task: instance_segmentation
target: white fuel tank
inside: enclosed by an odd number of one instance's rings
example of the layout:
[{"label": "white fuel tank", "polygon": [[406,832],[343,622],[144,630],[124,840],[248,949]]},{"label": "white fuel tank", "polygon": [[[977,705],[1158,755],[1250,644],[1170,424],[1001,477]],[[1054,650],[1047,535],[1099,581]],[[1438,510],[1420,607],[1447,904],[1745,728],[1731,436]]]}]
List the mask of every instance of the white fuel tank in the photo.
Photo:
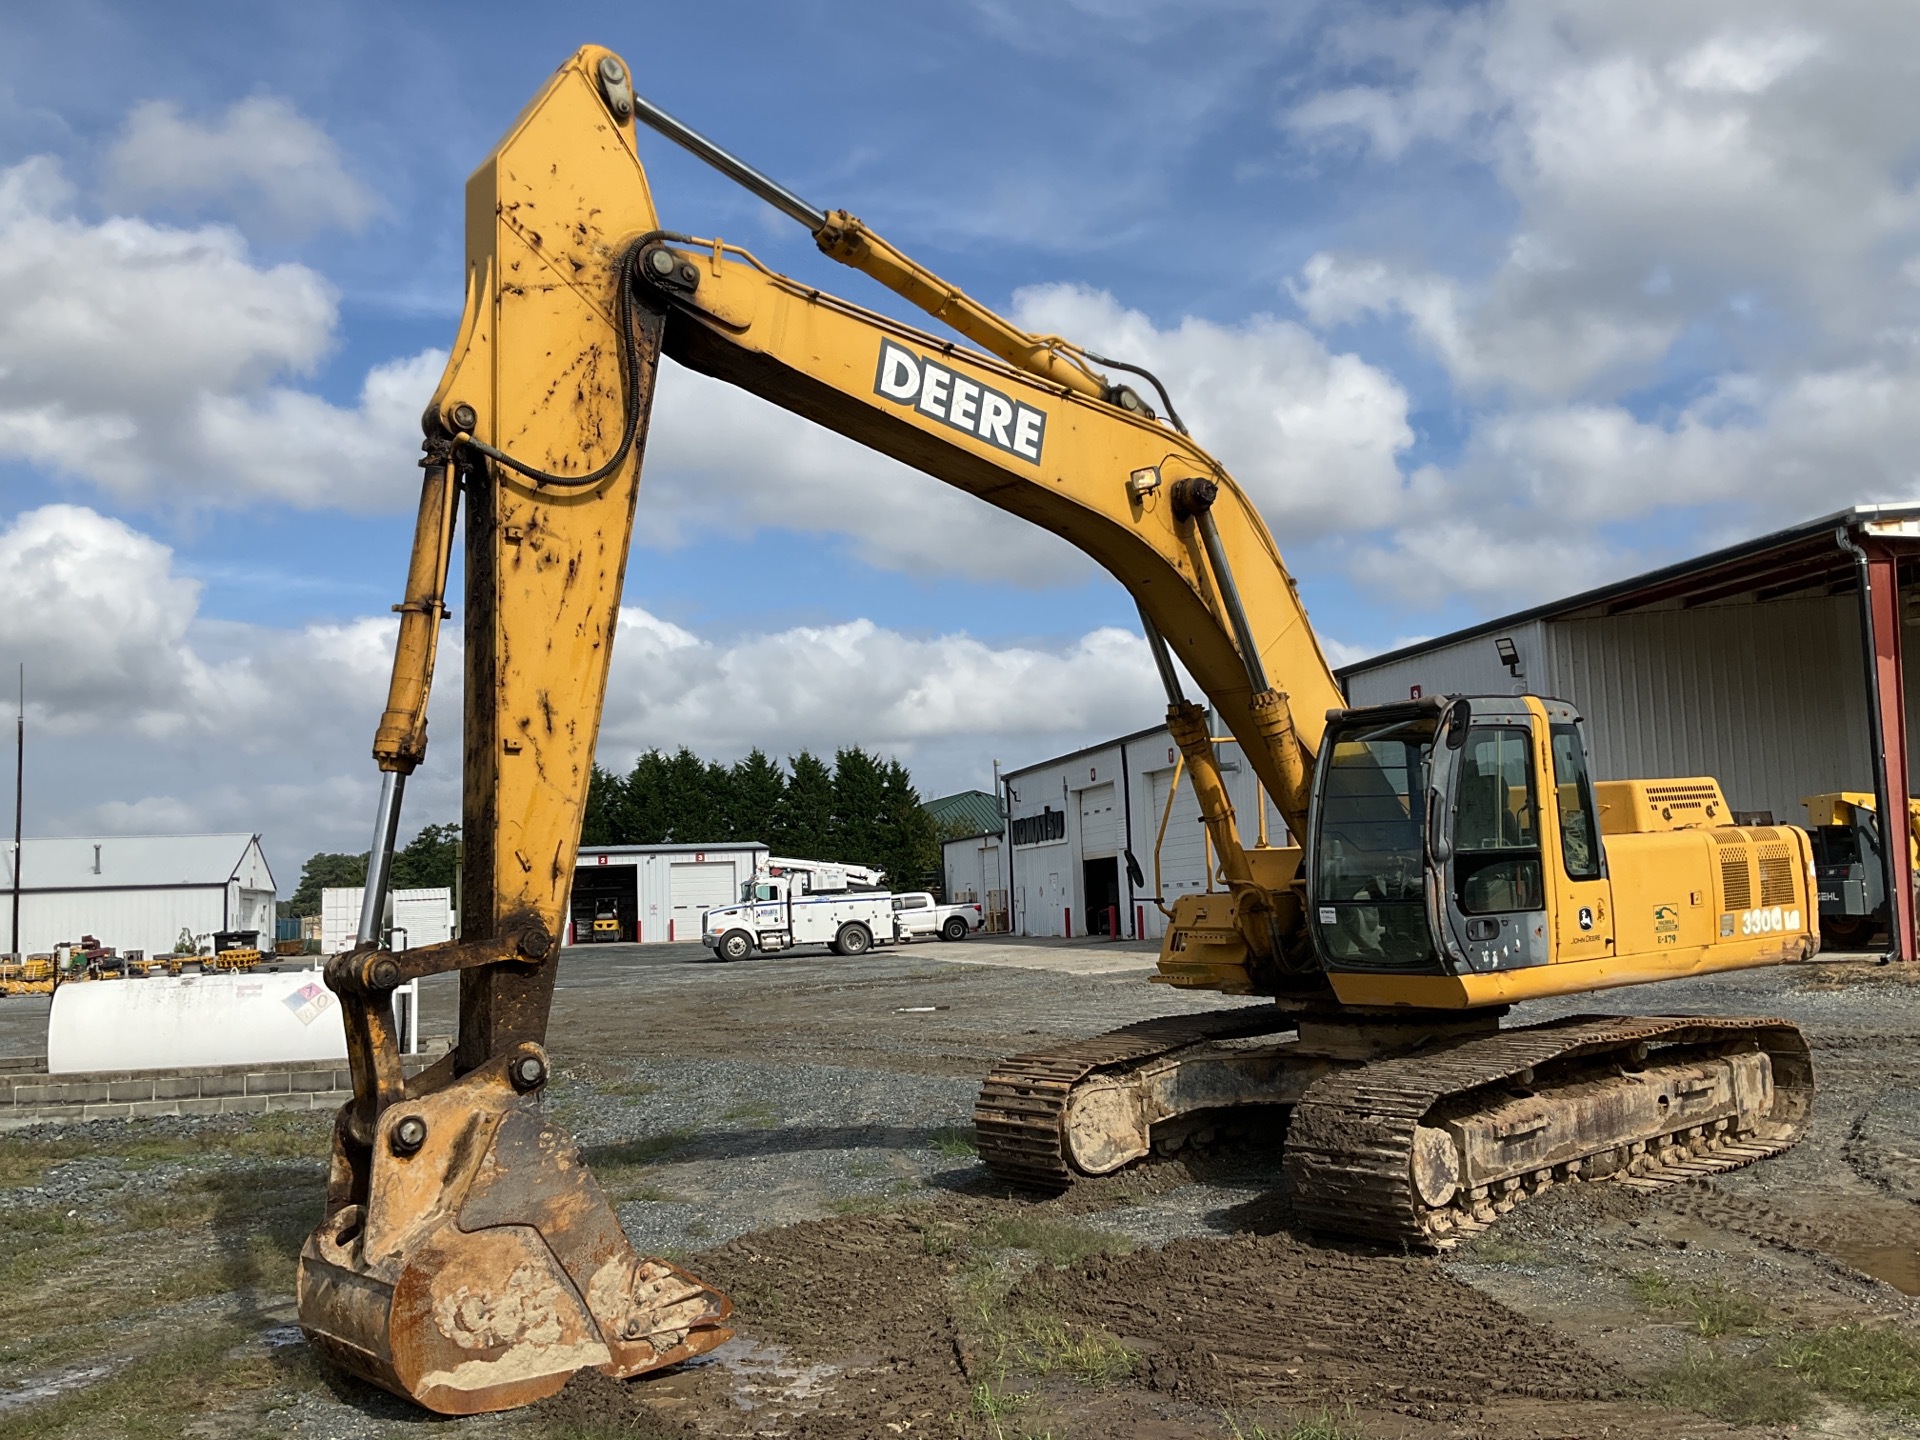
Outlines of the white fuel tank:
[{"label": "white fuel tank", "polygon": [[49,1021],[47,1059],[51,1074],[291,1063],[346,1058],[345,1037],[338,1000],[326,987],[319,968],[298,971],[139,977],[61,985],[54,995]]}]

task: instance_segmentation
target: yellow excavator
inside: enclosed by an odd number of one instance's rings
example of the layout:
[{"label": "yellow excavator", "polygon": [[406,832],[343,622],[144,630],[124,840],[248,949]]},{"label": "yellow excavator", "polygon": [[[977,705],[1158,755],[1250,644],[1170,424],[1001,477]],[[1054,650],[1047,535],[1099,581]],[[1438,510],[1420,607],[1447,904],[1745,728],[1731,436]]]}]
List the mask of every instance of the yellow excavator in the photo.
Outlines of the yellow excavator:
[{"label": "yellow excavator", "polygon": [[[619,56],[588,46],[563,64],[468,183],[466,311],[425,422],[424,480],[388,705],[373,747],[383,777],[359,944],[326,966],[346,1019],[356,1094],[337,1119],[326,1214],[299,1259],[299,1319],[313,1343],[347,1369],[444,1414],[503,1409],[553,1392],[581,1367],[627,1377],[708,1351],[728,1337],[729,1302],[689,1273],[634,1253],[571,1140],[542,1112],[549,1003],[607,676],[654,384],[661,355],[747,390],[1066,538],[1102,565],[1135,598],[1219,870],[1219,888],[1178,900],[1159,963],[1163,981],[1263,1000],[1154,1022],[1006,1060],[984,1083],[975,1117],[982,1158],[1004,1177],[1051,1188],[1128,1164],[1183,1127],[1250,1109],[1289,1116],[1283,1158],[1298,1216],[1324,1231],[1443,1248],[1545,1186],[1601,1177],[1646,1187],[1748,1163],[1795,1141],[1812,1095],[1808,1047],[1791,1024],[1766,1018],[1582,1017],[1501,1029],[1513,1002],[1804,959],[1819,948],[1805,831],[1734,826],[1713,780],[1594,781],[1574,708],[1536,696],[1442,697],[1357,709],[1343,701],[1269,530],[1242,489],[1191,436],[1154,376],[1059,337],[1028,334],[919,266],[849,213],[817,209],[642,100]],[[377,939],[405,778],[425,756],[427,703],[460,499],[465,498],[464,908],[460,941],[389,954]],[[774,272],[737,245],[662,229],[638,155],[637,125],[659,130],[809,228],[822,250],[913,303],[953,334],[931,334]],[[459,1037],[444,1060],[409,1080],[396,1047],[389,996],[408,978],[459,972]],[[1185,695],[1182,665],[1277,801],[1293,844],[1242,844],[1204,709]]]}]

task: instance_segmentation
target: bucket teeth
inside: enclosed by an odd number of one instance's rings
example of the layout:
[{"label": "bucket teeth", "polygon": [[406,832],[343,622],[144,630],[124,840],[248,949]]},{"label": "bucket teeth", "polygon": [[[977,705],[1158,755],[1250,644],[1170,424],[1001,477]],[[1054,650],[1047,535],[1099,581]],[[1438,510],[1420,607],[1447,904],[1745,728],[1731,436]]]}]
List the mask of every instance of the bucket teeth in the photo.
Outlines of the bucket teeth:
[{"label": "bucket teeth", "polygon": [[302,1247],[298,1281],[299,1319],[310,1341],[344,1369],[441,1414],[470,1414],[514,1408],[553,1394],[583,1367],[624,1379],[703,1354],[730,1339],[731,1301],[683,1269],[636,1254],[571,1138],[544,1118],[531,1097],[517,1095],[494,1064],[436,1093],[389,1107],[375,1122],[371,1148],[354,1155],[343,1125],[336,1134],[336,1170],[366,1175],[365,1200],[338,1206]]}]

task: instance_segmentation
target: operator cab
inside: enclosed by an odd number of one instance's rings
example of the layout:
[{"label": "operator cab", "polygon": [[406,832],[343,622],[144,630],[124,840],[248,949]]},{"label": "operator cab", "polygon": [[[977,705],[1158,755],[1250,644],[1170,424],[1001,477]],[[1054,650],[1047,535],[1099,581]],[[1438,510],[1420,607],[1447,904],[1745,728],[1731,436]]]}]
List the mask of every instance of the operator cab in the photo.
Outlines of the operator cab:
[{"label": "operator cab", "polygon": [[1586,946],[1606,947],[1607,881],[1596,808],[1578,714],[1566,702],[1528,697],[1449,697],[1333,712],[1320,754],[1308,865],[1309,921],[1329,971],[1457,975],[1544,965],[1555,957],[1555,912],[1566,911],[1571,929],[1561,953],[1577,958]]}]

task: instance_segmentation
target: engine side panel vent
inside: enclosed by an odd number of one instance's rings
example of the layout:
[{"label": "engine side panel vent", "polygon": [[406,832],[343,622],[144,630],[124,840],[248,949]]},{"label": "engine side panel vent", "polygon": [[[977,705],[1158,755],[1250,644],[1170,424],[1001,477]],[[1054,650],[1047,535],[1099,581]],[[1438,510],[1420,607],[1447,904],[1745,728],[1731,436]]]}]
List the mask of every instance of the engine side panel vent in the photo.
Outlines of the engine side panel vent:
[{"label": "engine side panel vent", "polygon": [[1724,908],[1730,912],[1753,908],[1751,868],[1747,847],[1727,846],[1721,850],[1720,856],[1724,902]]},{"label": "engine side panel vent", "polygon": [[1783,844],[1760,846],[1758,854],[1760,877],[1760,904],[1764,907],[1792,905],[1795,900],[1795,869],[1791,847]]}]

